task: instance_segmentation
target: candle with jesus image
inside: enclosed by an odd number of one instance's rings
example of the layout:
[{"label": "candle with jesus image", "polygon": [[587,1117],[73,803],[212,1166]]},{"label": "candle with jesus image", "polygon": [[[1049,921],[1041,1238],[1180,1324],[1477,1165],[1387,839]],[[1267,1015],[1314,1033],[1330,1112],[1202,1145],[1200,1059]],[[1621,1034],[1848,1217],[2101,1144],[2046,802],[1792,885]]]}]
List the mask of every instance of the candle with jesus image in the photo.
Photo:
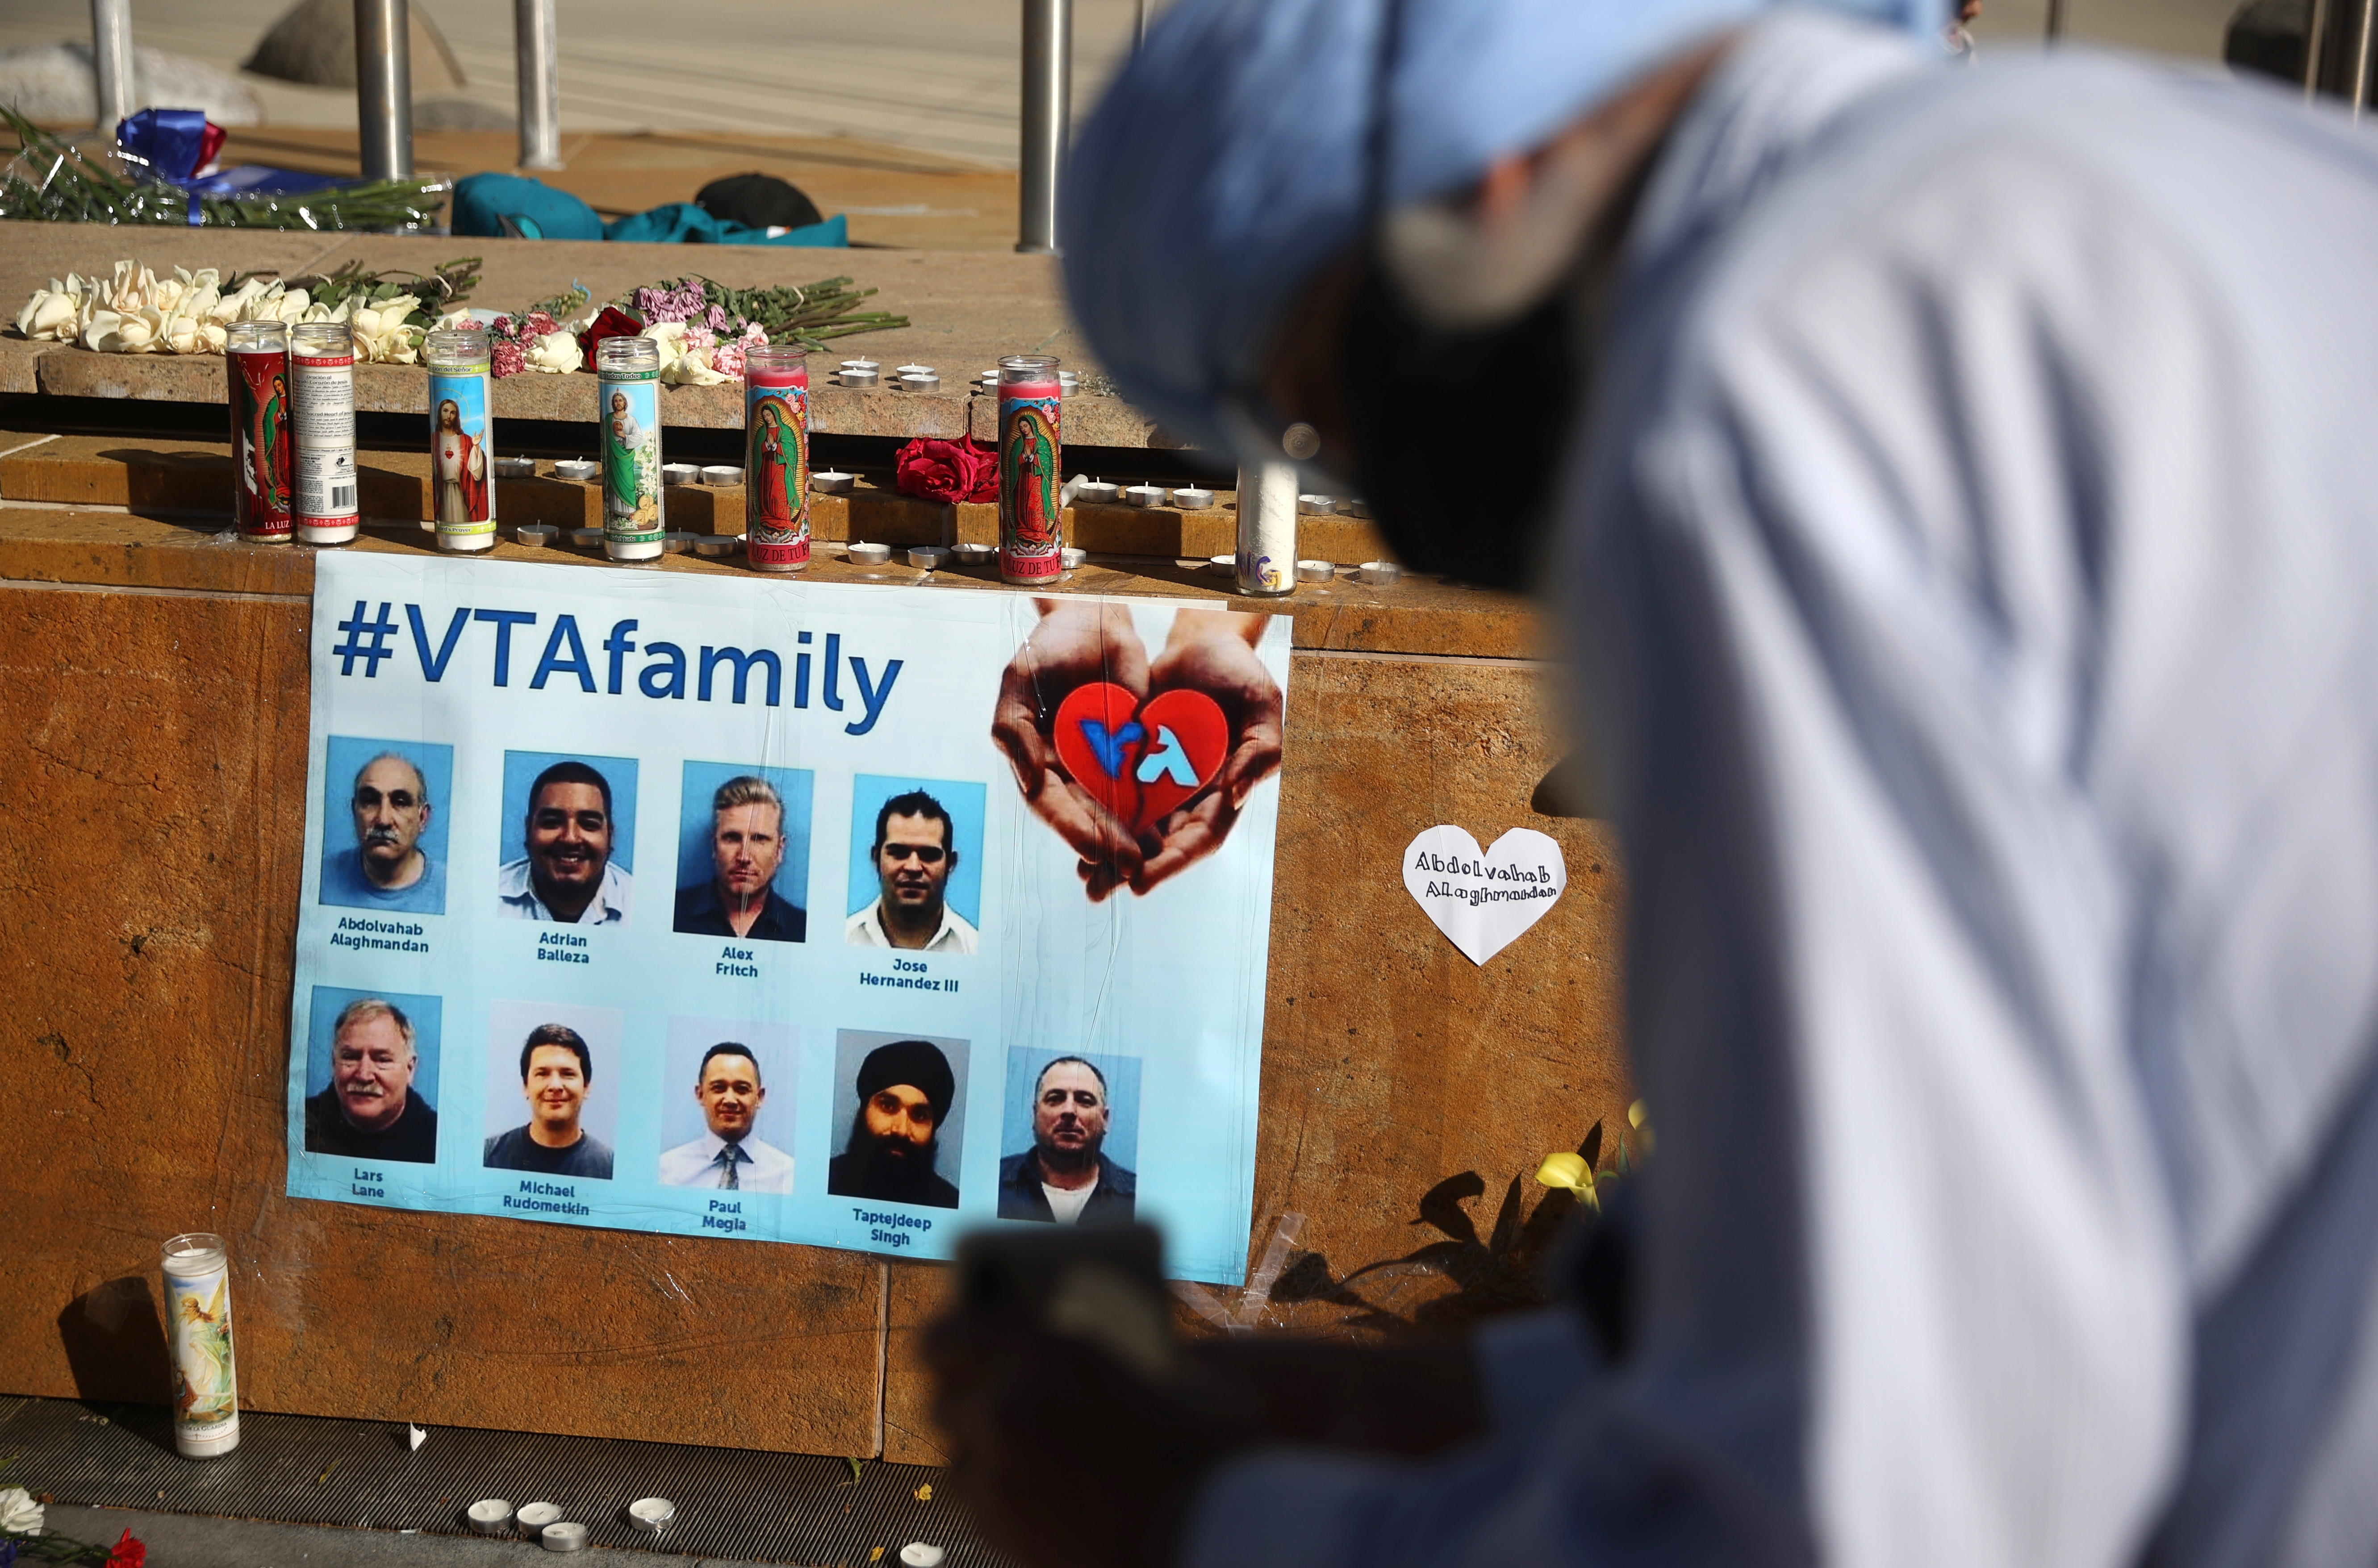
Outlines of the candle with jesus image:
[{"label": "candle with jesus image", "polygon": [[1054,583],[1063,571],[1062,520],[1058,496],[1063,456],[1061,432],[1062,390],[1056,356],[1014,355],[1001,360],[999,388],[1001,576],[1005,582],[1028,585]]},{"label": "candle with jesus image", "polygon": [[752,347],[745,353],[747,461],[745,469],[747,558],[752,569],[767,571],[799,571],[809,563],[811,549],[808,489],[810,476],[808,415],[809,381],[804,353],[796,347],[770,344]]},{"label": "candle with jesus image", "polygon": [[423,354],[429,375],[431,501],[438,547],[451,552],[472,552],[491,549],[496,538],[492,415],[488,392],[491,382],[491,340],[486,329],[472,327],[432,330],[425,338]]}]

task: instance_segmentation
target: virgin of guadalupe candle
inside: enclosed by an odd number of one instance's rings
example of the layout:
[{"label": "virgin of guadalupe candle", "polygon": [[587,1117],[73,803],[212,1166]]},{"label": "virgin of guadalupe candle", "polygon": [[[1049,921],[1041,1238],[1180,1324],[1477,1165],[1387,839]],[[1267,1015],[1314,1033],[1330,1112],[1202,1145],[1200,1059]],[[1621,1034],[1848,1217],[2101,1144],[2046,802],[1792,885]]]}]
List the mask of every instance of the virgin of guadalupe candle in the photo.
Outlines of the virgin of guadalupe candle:
[{"label": "virgin of guadalupe candle", "polygon": [[238,1442],[238,1415],[229,1297],[227,1247],[220,1235],[190,1233],[172,1238],[162,1245],[162,1258],[173,1383],[173,1420],[177,1451],[186,1457],[209,1457],[231,1451]]},{"label": "virgin of guadalupe candle", "polygon": [[750,348],[745,358],[747,461],[745,469],[747,560],[754,569],[796,572],[810,561],[808,414],[809,384],[805,354],[797,348],[771,344]]},{"label": "virgin of guadalupe candle", "polygon": [[999,390],[1001,546],[1000,569],[1003,581],[1030,585],[1054,582],[1062,573],[1062,518],[1058,501],[1062,460],[1061,418],[1063,392],[1055,356],[1015,355],[1001,360]]},{"label": "virgin of guadalupe candle", "polygon": [[238,323],[229,329],[225,350],[233,445],[237,465],[234,494],[234,521],[240,535],[258,543],[288,543],[293,537],[292,517],[288,332],[285,324],[278,322]]},{"label": "virgin of guadalupe candle", "polygon": [[471,327],[432,330],[425,337],[423,357],[428,372],[430,477],[437,545],[442,551],[469,552],[491,549],[497,538],[492,448],[491,378],[491,339],[484,328]]},{"label": "virgin of guadalupe candle", "polygon": [[665,551],[658,402],[658,345],[645,337],[616,337],[597,343],[599,449],[607,555],[616,560],[656,559]]},{"label": "virgin of guadalupe candle", "polygon": [[354,354],[349,327],[338,321],[297,324],[290,333],[291,350],[296,535],[303,542],[326,545],[349,543],[356,537],[359,512],[356,461],[354,375]]}]

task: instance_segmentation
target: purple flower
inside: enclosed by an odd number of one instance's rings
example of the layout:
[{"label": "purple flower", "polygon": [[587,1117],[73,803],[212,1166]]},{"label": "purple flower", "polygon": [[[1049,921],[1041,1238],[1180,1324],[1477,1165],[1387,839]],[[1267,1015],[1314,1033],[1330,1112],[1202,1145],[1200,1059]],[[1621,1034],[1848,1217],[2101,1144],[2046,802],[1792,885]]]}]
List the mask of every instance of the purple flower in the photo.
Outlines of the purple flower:
[{"label": "purple flower", "polygon": [[717,304],[711,304],[704,318],[707,326],[715,333],[730,331],[730,319],[724,306]]}]

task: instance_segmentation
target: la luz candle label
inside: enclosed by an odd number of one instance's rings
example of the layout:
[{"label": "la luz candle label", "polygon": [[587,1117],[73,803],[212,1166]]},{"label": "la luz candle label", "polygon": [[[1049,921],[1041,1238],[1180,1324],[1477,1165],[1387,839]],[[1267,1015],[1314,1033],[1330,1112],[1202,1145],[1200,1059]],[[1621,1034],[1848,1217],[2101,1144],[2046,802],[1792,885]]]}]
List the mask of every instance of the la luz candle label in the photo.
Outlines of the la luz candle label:
[{"label": "la luz candle label", "polygon": [[746,529],[749,563],[759,569],[795,570],[807,565],[811,557],[810,472],[808,443],[808,378],[805,365],[784,367],[756,365],[746,359]]},{"label": "la luz candle label", "polygon": [[1062,392],[1051,361],[1027,366],[1007,365],[1000,390],[1002,577],[1012,582],[1036,583],[1053,581],[1062,574],[1062,522],[1057,493],[1062,481]]}]

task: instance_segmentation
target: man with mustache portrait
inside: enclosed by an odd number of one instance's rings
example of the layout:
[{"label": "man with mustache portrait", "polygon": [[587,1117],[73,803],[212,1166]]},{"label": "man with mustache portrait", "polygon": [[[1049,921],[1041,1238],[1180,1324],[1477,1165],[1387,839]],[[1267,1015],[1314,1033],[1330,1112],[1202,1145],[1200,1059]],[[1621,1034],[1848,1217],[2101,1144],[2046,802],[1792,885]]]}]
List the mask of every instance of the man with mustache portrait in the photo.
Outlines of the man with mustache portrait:
[{"label": "man with mustache portrait", "polygon": [[379,998],[361,998],[346,1004],[334,1023],[330,1084],[305,1102],[305,1146],[308,1152],[367,1160],[430,1164],[437,1160],[437,1112],[413,1086],[418,1065],[414,1023],[399,1007]]},{"label": "man with mustache portrait", "polygon": [[611,862],[615,830],[610,783],[583,760],[569,760],[550,765],[538,775],[529,791],[524,836],[525,855],[500,867],[498,891],[503,915],[511,918],[594,925],[621,922],[626,919],[631,878]]},{"label": "man with mustache portrait", "polygon": [[356,844],[329,856],[324,865],[321,899],[324,904],[418,914],[444,913],[444,869],[422,844],[434,812],[425,774],[416,762],[391,749],[376,755],[355,774],[349,799]]}]

